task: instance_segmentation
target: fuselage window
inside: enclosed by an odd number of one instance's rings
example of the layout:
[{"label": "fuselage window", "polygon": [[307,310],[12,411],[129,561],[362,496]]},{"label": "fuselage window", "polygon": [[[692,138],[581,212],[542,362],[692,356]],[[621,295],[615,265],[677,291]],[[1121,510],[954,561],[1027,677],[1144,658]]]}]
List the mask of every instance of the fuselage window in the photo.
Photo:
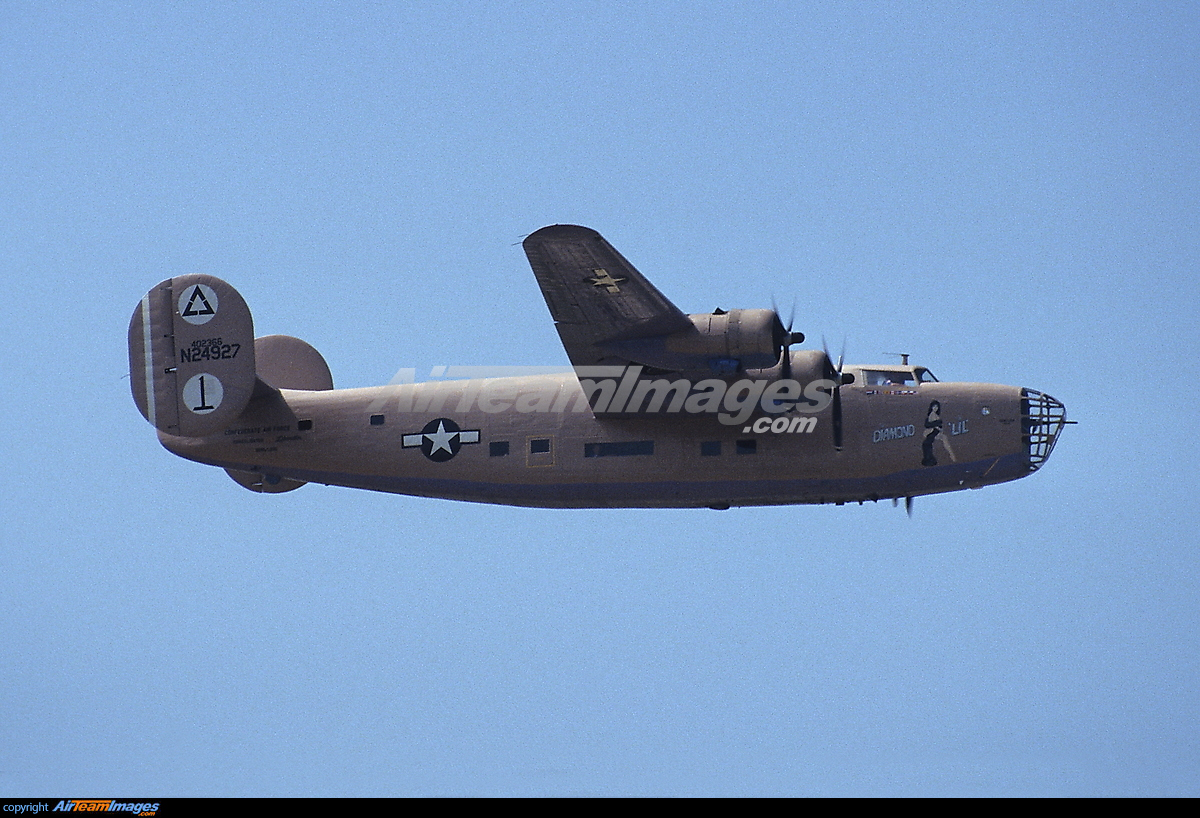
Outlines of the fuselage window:
[{"label": "fuselage window", "polygon": [[546,438],[542,438],[538,439],[530,439],[530,453],[533,454],[550,452],[551,448],[550,439]]},{"label": "fuselage window", "polygon": [[719,456],[721,453],[721,441],[705,441],[700,443],[700,452],[701,456]]},{"label": "fuselage window", "polygon": [[621,441],[614,442],[586,443],[584,449],[584,457],[590,457],[621,456],[654,455],[654,441]]},{"label": "fuselage window", "polygon": [[489,456],[494,457],[501,457],[509,455],[509,441],[493,441],[489,443]]},{"label": "fuselage window", "polygon": [[736,441],[736,454],[755,454],[757,450],[757,439],[745,439]]},{"label": "fuselage window", "polygon": [[313,421],[310,419],[303,419],[297,421],[297,431],[307,431],[312,430],[313,426]]},{"label": "fuselage window", "polygon": [[379,426],[384,425],[385,421],[385,415],[380,414],[370,416],[370,425],[375,426]]}]

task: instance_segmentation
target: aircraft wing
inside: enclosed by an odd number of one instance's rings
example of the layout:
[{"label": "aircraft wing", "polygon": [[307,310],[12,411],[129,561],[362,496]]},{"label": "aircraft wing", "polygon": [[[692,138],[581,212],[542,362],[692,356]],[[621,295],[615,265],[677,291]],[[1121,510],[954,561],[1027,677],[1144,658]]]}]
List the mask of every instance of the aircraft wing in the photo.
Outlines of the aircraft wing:
[{"label": "aircraft wing", "polygon": [[543,228],[526,237],[523,246],[571,362],[576,366],[628,364],[629,360],[604,348],[605,343],[669,334],[694,327],[691,320],[648,281],[596,231],[585,227],[570,225],[556,225]]}]

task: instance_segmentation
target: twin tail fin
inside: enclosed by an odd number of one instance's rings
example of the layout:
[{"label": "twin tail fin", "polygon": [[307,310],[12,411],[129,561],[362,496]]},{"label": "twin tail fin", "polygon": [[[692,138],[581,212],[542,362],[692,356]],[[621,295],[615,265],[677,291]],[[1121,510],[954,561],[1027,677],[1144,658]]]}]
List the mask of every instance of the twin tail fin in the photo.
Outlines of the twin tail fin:
[{"label": "twin tail fin", "polygon": [[201,437],[221,430],[241,414],[252,397],[257,379],[252,314],[242,297],[231,285],[211,275],[191,274],[163,281],[144,296],[132,316],[129,328],[130,374],[134,401],[144,417],[160,432],[183,437]]},{"label": "twin tail fin", "polygon": [[[234,424],[253,399],[280,398],[278,390],[326,390],[334,388],[330,370],[320,353],[308,343],[290,336],[276,335],[255,339],[251,313],[242,296],[230,284],[210,275],[187,275],[165,280],[147,293],[133,313],[128,332],[131,384],[134,400],[142,415],[162,434],[184,437],[206,437]],[[305,483],[261,471],[226,470],[236,482],[255,492],[276,493],[295,489]]]}]

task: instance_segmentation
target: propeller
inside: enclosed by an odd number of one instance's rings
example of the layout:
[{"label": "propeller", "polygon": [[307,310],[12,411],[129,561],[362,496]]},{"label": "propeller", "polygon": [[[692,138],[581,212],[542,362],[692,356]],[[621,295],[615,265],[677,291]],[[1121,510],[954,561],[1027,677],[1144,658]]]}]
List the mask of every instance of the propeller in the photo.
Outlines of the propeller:
[{"label": "propeller", "polygon": [[794,322],[796,305],[794,300],[786,323],[783,322],[774,298],[772,298],[772,309],[775,314],[776,319],[773,330],[774,336],[774,344],[780,348],[781,379],[791,379],[792,371],[790,349],[790,345],[802,343],[806,337],[800,332],[793,332],[792,327]]},{"label": "propeller", "polygon": [[842,370],[844,361],[845,341],[835,367],[833,363],[823,336],[822,343],[826,361],[827,377],[833,381],[831,421],[834,446],[837,451],[841,451],[843,447],[843,425],[841,395],[840,391],[843,381]]},{"label": "propeller", "polygon": [[[911,518],[913,513],[913,504],[914,498],[911,496],[905,496],[905,509],[908,517]],[[892,498],[893,507],[898,507],[899,498]]]}]

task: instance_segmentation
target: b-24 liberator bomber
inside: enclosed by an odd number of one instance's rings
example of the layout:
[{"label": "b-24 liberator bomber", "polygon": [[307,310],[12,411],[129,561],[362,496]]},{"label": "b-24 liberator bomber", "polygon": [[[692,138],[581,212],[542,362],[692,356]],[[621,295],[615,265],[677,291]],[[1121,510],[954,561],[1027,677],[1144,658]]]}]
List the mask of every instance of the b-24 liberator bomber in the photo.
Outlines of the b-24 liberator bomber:
[{"label": "b-24 liberator bomber", "polygon": [[517,376],[398,382],[372,388],[334,389],[329,367],[313,346],[290,336],[254,337],[251,313],[236,289],[216,277],[194,273],[165,280],[147,293],[134,312],[128,334],[133,398],[167,450],[190,460],[223,468],[237,483],[258,493],[286,492],[309,482],[436,498],[538,507],[709,507],[904,500],[1024,478],[1044,465],[1066,421],[1064,404],[1036,390],[992,384],[939,382],[924,366],[842,364],[823,350],[792,349],[804,339],[772,309],[740,309],[688,315],[679,310],[598,233],[585,227],[555,224],[528,235],[523,245],[574,371]]}]

